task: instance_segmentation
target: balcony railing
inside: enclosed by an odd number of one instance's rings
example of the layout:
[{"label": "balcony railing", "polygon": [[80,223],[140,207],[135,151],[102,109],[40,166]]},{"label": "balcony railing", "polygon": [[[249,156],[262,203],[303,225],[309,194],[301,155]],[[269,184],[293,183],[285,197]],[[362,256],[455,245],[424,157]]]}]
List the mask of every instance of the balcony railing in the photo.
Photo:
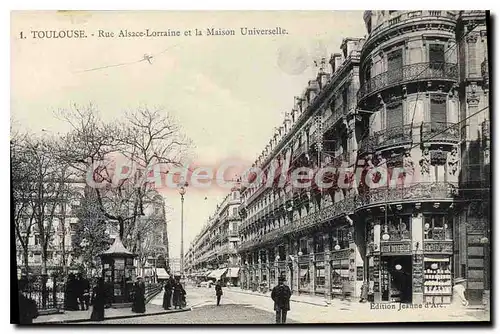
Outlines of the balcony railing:
[{"label": "balcony railing", "polygon": [[358,103],[366,97],[383,89],[389,87],[407,82],[416,81],[437,79],[454,81],[458,81],[458,69],[457,64],[449,63],[433,63],[425,62],[423,63],[419,63],[406,65],[399,68],[390,70],[382,73],[365,82],[360,88],[357,95],[358,99]]},{"label": "balcony railing", "polygon": [[446,182],[436,182],[434,183],[419,183],[405,187],[386,187],[375,189],[371,189],[366,193],[359,196],[360,204],[364,206],[384,204],[388,202],[419,200],[443,200],[450,199],[457,195],[458,188],[453,184]]},{"label": "balcony railing", "polygon": [[442,17],[451,19],[455,19],[456,15],[452,12],[443,10],[420,10],[414,11],[404,12],[397,16],[385,21],[373,29],[370,35],[370,37],[387,28],[397,25],[397,24],[406,22],[417,18],[421,19],[426,17],[433,18],[438,17]]},{"label": "balcony railing", "polygon": [[[387,129],[377,132],[373,135],[366,138],[360,142],[360,152],[364,153],[369,152],[374,152],[381,148],[406,145],[412,143],[412,139],[413,133],[418,133],[420,130],[414,128],[412,133],[412,125],[406,125],[404,126]],[[459,139],[459,128],[455,123],[436,122],[432,123],[422,123],[420,131],[422,133],[421,142],[436,141],[440,141],[457,142]]]},{"label": "balcony railing", "polygon": [[252,248],[257,245],[270,242],[292,232],[297,232],[322,222],[328,220],[353,212],[356,206],[357,199],[353,197],[350,197],[323,208],[321,210],[308,214],[293,222],[285,225],[277,229],[272,230],[264,235],[256,237],[255,239],[249,240],[240,244],[238,248],[240,251]]},{"label": "balcony railing", "polygon": [[296,157],[297,157],[308,151],[308,147],[307,143],[303,143],[293,152],[293,156]]},{"label": "balcony railing", "polygon": [[447,141],[456,142],[460,140],[460,135],[459,128],[458,124],[453,123],[437,122],[431,123],[422,123],[421,131],[422,135],[421,142],[434,141]]},{"label": "balcony railing", "polygon": [[347,115],[347,111],[343,106],[340,107],[335,109],[332,113],[325,121],[323,125],[323,127],[325,130],[330,128],[335,124],[341,119]]},{"label": "balcony railing", "polygon": [[389,129],[385,129],[377,132],[371,136],[364,139],[360,144],[360,152],[373,152],[382,147],[397,146],[406,144],[411,143],[412,139],[411,125],[406,125],[399,127],[394,127]]}]

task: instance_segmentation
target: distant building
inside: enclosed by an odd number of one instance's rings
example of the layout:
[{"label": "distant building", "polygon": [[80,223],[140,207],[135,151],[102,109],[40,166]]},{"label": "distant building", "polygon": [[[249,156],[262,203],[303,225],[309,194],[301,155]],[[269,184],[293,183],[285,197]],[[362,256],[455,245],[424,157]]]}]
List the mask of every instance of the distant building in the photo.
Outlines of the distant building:
[{"label": "distant building", "polygon": [[239,226],[241,222],[241,217],[239,213],[239,207],[241,202],[239,182],[231,190],[231,191],[217,207],[214,214],[209,218],[206,225],[191,244],[189,249],[185,257],[185,272],[193,277],[204,278],[215,280],[221,279],[225,282],[230,282],[234,285],[239,285],[240,260],[237,251],[238,244],[240,240],[239,235]]},{"label": "distant building", "polygon": [[170,269],[170,273],[174,275],[180,275],[181,271],[180,260],[180,258],[171,258],[169,259]]}]

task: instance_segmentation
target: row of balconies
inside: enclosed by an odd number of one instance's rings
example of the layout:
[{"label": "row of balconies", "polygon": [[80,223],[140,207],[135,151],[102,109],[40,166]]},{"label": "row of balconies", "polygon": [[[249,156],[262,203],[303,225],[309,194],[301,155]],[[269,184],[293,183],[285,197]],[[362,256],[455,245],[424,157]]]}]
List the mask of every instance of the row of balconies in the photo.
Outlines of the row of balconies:
[{"label": "row of balconies", "polygon": [[330,260],[335,260],[348,259],[352,252],[350,248],[343,248],[345,249],[326,251],[306,254],[296,255],[292,255],[292,257],[288,257],[285,259],[269,259],[269,261],[259,261],[256,263],[245,263],[243,267],[247,269],[251,268],[255,269],[259,267],[265,267],[272,268],[274,267],[283,268],[291,264],[295,261],[299,263],[320,262],[324,262],[327,258]]},{"label": "row of balconies", "polygon": [[218,256],[228,255],[230,254],[234,254],[238,253],[236,248],[232,248],[228,243],[226,243],[221,246],[202,253],[202,255],[198,257],[194,260],[194,263],[198,263],[206,261],[209,261]]},{"label": "row of balconies", "polygon": [[344,216],[369,207],[383,205],[387,203],[396,202],[433,201],[452,200],[458,193],[458,189],[456,185],[448,182],[423,182],[410,185],[406,187],[383,187],[371,190],[363,194],[346,198],[343,200],[332,204],[317,211],[308,214],[292,222],[266,232],[249,240],[242,241],[238,249],[240,251],[253,248],[258,245],[269,243],[291,233],[296,233],[315,225]]},{"label": "row of balconies", "polygon": [[[379,131],[370,136],[367,137],[360,142],[360,153],[375,152],[388,147],[410,145],[414,143],[413,132],[415,132],[415,126],[410,124],[400,127],[395,127]],[[450,123],[432,123],[428,122],[420,124],[421,142],[444,142],[457,143],[460,139],[460,134],[458,124]]]},{"label": "row of balconies", "polygon": [[425,62],[406,65],[400,68],[392,69],[375,76],[362,84],[357,94],[359,104],[367,97],[377,93],[384,89],[394,86],[416,81],[426,81],[435,79],[451,81],[458,81],[458,65],[454,63],[438,63]]}]

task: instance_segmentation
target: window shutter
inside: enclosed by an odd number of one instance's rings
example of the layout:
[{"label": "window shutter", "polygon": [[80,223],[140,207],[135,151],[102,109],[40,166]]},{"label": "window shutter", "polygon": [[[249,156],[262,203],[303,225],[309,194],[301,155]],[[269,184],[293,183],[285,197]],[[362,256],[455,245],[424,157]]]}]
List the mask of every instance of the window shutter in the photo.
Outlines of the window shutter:
[{"label": "window shutter", "polygon": [[402,128],[403,124],[403,107],[401,101],[397,102],[389,105],[387,105],[386,124],[386,129],[397,128]]},{"label": "window shutter", "polygon": [[444,68],[445,56],[444,49],[444,45],[442,44],[430,44],[429,47],[429,67],[432,69],[442,71]]},{"label": "window shutter", "polygon": [[389,83],[401,81],[403,73],[403,68],[402,70],[403,64],[402,51],[401,49],[397,49],[387,55],[388,73],[388,79]]},{"label": "window shutter", "polygon": [[445,61],[444,46],[443,44],[430,44],[429,47],[429,59],[430,63],[444,63]]},{"label": "window shutter", "polygon": [[431,95],[431,125],[435,125],[441,123],[446,123],[447,119],[446,114],[446,97],[443,95]]}]

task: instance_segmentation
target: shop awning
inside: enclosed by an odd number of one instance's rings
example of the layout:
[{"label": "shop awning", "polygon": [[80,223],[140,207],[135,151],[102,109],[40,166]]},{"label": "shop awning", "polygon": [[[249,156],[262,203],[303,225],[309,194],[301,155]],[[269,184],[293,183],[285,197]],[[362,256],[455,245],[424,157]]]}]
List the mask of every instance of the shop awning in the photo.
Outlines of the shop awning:
[{"label": "shop awning", "polygon": [[239,276],[239,272],[240,268],[229,268],[228,273],[226,275],[227,277],[234,278],[238,278]]},{"label": "shop awning", "polygon": [[170,276],[166,271],[164,268],[157,268],[156,272],[158,280],[159,279],[168,279]]},{"label": "shop awning", "polygon": [[448,262],[450,261],[449,257],[424,257],[424,262]]},{"label": "shop awning", "polygon": [[225,269],[218,269],[211,272],[208,276],[209,278],[213,278],[218,280],[219,279],[226,273],[227,269],[228,268],[223,268]]}]

